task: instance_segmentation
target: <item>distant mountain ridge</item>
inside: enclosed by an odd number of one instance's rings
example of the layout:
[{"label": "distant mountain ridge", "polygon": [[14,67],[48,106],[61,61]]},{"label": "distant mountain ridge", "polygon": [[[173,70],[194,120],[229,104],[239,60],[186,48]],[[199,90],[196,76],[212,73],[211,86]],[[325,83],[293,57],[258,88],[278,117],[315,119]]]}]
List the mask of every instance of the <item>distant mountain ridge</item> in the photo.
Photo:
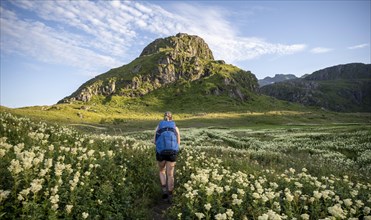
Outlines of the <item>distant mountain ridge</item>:
[{"label": "distant mountain ridge", "polygon": [[271,84],[278,82],[294,79],[298,78],[295,75],[291,74],[277,74],[273,77],[268,77],[270,76],[263,78],[265,79],[258,80],[258,83],[260,87]]},{"label": "distant mountain ridge", "polygon": [[260,93],[279,99],[299,103],[310,106],[317,106],[334,111],[351,112],[357,111],[366,112],[371,112],[371,64],[355,63],[348,64],[338,65],[316,71],[309,75],[303,78],[295,79],[264,86],[260,88]]},{"label": "distant mountain ridge", "polygon": [[325,80],[350,79],[356,79],[354,80],[363,79],[370,79],[371,77],[371,64],[355,63],[350,63],[348,64],[338,65],[331,67],[326,68],[316,71],[309,75],[304,78],[307,80],[314,80],[316,81]]}]

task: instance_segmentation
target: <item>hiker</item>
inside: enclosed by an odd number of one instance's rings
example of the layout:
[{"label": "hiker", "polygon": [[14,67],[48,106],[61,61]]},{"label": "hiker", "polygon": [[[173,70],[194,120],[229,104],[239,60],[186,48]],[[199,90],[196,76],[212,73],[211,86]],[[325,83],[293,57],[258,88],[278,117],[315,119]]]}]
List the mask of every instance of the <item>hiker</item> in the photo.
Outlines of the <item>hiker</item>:
[{"label": "hiker", "polygon": [[164,120],[162,120],[156,128],[155,132],[154,141],[156,145],[156,160],[158,161],[159,173],[163,196],[161,197],[165,200],[168,199],[171,203],[173,188],[174,190],[174,171],[178,152],[180,143],[180,135],[179,130],[176,126],[174,121],[172,120],[172,116],[171,112],[167,111],[164,115]]}]

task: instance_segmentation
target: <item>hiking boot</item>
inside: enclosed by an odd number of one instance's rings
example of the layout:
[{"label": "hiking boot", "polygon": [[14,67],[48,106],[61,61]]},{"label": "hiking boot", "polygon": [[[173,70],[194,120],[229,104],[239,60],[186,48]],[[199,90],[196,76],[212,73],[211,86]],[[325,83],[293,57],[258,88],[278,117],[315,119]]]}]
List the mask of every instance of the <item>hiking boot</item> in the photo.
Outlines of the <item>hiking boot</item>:
[{"label": "hiking boot", "polygon": [[172,204],[173,196],[172,194],[169,194],[167,200],[169,204]]},{"label": "hiking boot", "polygon": [[167,186],[165,185],[160,187],[162,188],[162,198],[163,200],[167,200],[168,199]]},{"label": "hiking boot", "polygon": [[165,201],[167,201],[169,197],[170,196],[166,193],[165,192],[162,196],[162,199]]}]

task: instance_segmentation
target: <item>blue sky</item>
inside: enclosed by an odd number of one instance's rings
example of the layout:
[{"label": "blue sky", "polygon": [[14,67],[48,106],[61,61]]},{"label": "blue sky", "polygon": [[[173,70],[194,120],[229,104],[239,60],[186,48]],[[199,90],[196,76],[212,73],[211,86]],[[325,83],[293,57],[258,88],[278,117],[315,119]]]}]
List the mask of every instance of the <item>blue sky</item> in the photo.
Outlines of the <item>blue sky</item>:
[{"label": "blue sky", "polygon": [[1,50],[1,105],[9,107],[18,107],[40,105],[51,105],[73,92],[82,84],[93,77],[114,68],[128,63],[138,57],[144,47],[157,38],[171,36],[180,32],[201,36],[212,50],[215,58],[224,60],[245,70],[250,70],[259,79],[277,74],[294,74],[299,76],[330,66],[354,62],[370,63],[370,7],[370,0],[356,1],[243,1],[84,1],[53,1],[45,0],[33,1],[1,0]]}]

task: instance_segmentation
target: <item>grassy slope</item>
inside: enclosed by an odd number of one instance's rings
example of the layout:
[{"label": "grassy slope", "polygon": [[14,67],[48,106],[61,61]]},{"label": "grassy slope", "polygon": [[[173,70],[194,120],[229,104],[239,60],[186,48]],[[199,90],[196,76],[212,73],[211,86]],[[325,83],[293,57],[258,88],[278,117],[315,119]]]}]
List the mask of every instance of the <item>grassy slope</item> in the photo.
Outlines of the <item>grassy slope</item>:
[{"label": "grassy slope", "polygon": [[[180,128],[193,127],[232,127],[236,128],[245,127],[254,127],[258,128],[282,126],[291,127],[305,125],[322,125],[344,123],[353,123],[370,124],[371,113],[341,113],[327,112],[316,109],[305,108],[296,111],[284,109],[276,111],[269,109],[258,111],[242,110],[242,108],[238,111],[227,111],[227,109],[223,112],[180,112],[174,111],[174,118]],[[1,111],[7,111],[19,115],[30,117],[34,119],[71,125],[80,129],[91,132],[100,133],[110,133],[119,134],[123,132],[153,129],[161,119],[162,115],[162,111],[138,111],[135,105],[128,109],[103,106],[91,106],[91,110],[80,110],[80,105],[59,105],[56,107],[48,107],[50,110],[42,110],[42,107],[31,107],[15,109],[10,109],[1,107]],[[83,119],[78,116],[79,113],[83,115]]]}]

